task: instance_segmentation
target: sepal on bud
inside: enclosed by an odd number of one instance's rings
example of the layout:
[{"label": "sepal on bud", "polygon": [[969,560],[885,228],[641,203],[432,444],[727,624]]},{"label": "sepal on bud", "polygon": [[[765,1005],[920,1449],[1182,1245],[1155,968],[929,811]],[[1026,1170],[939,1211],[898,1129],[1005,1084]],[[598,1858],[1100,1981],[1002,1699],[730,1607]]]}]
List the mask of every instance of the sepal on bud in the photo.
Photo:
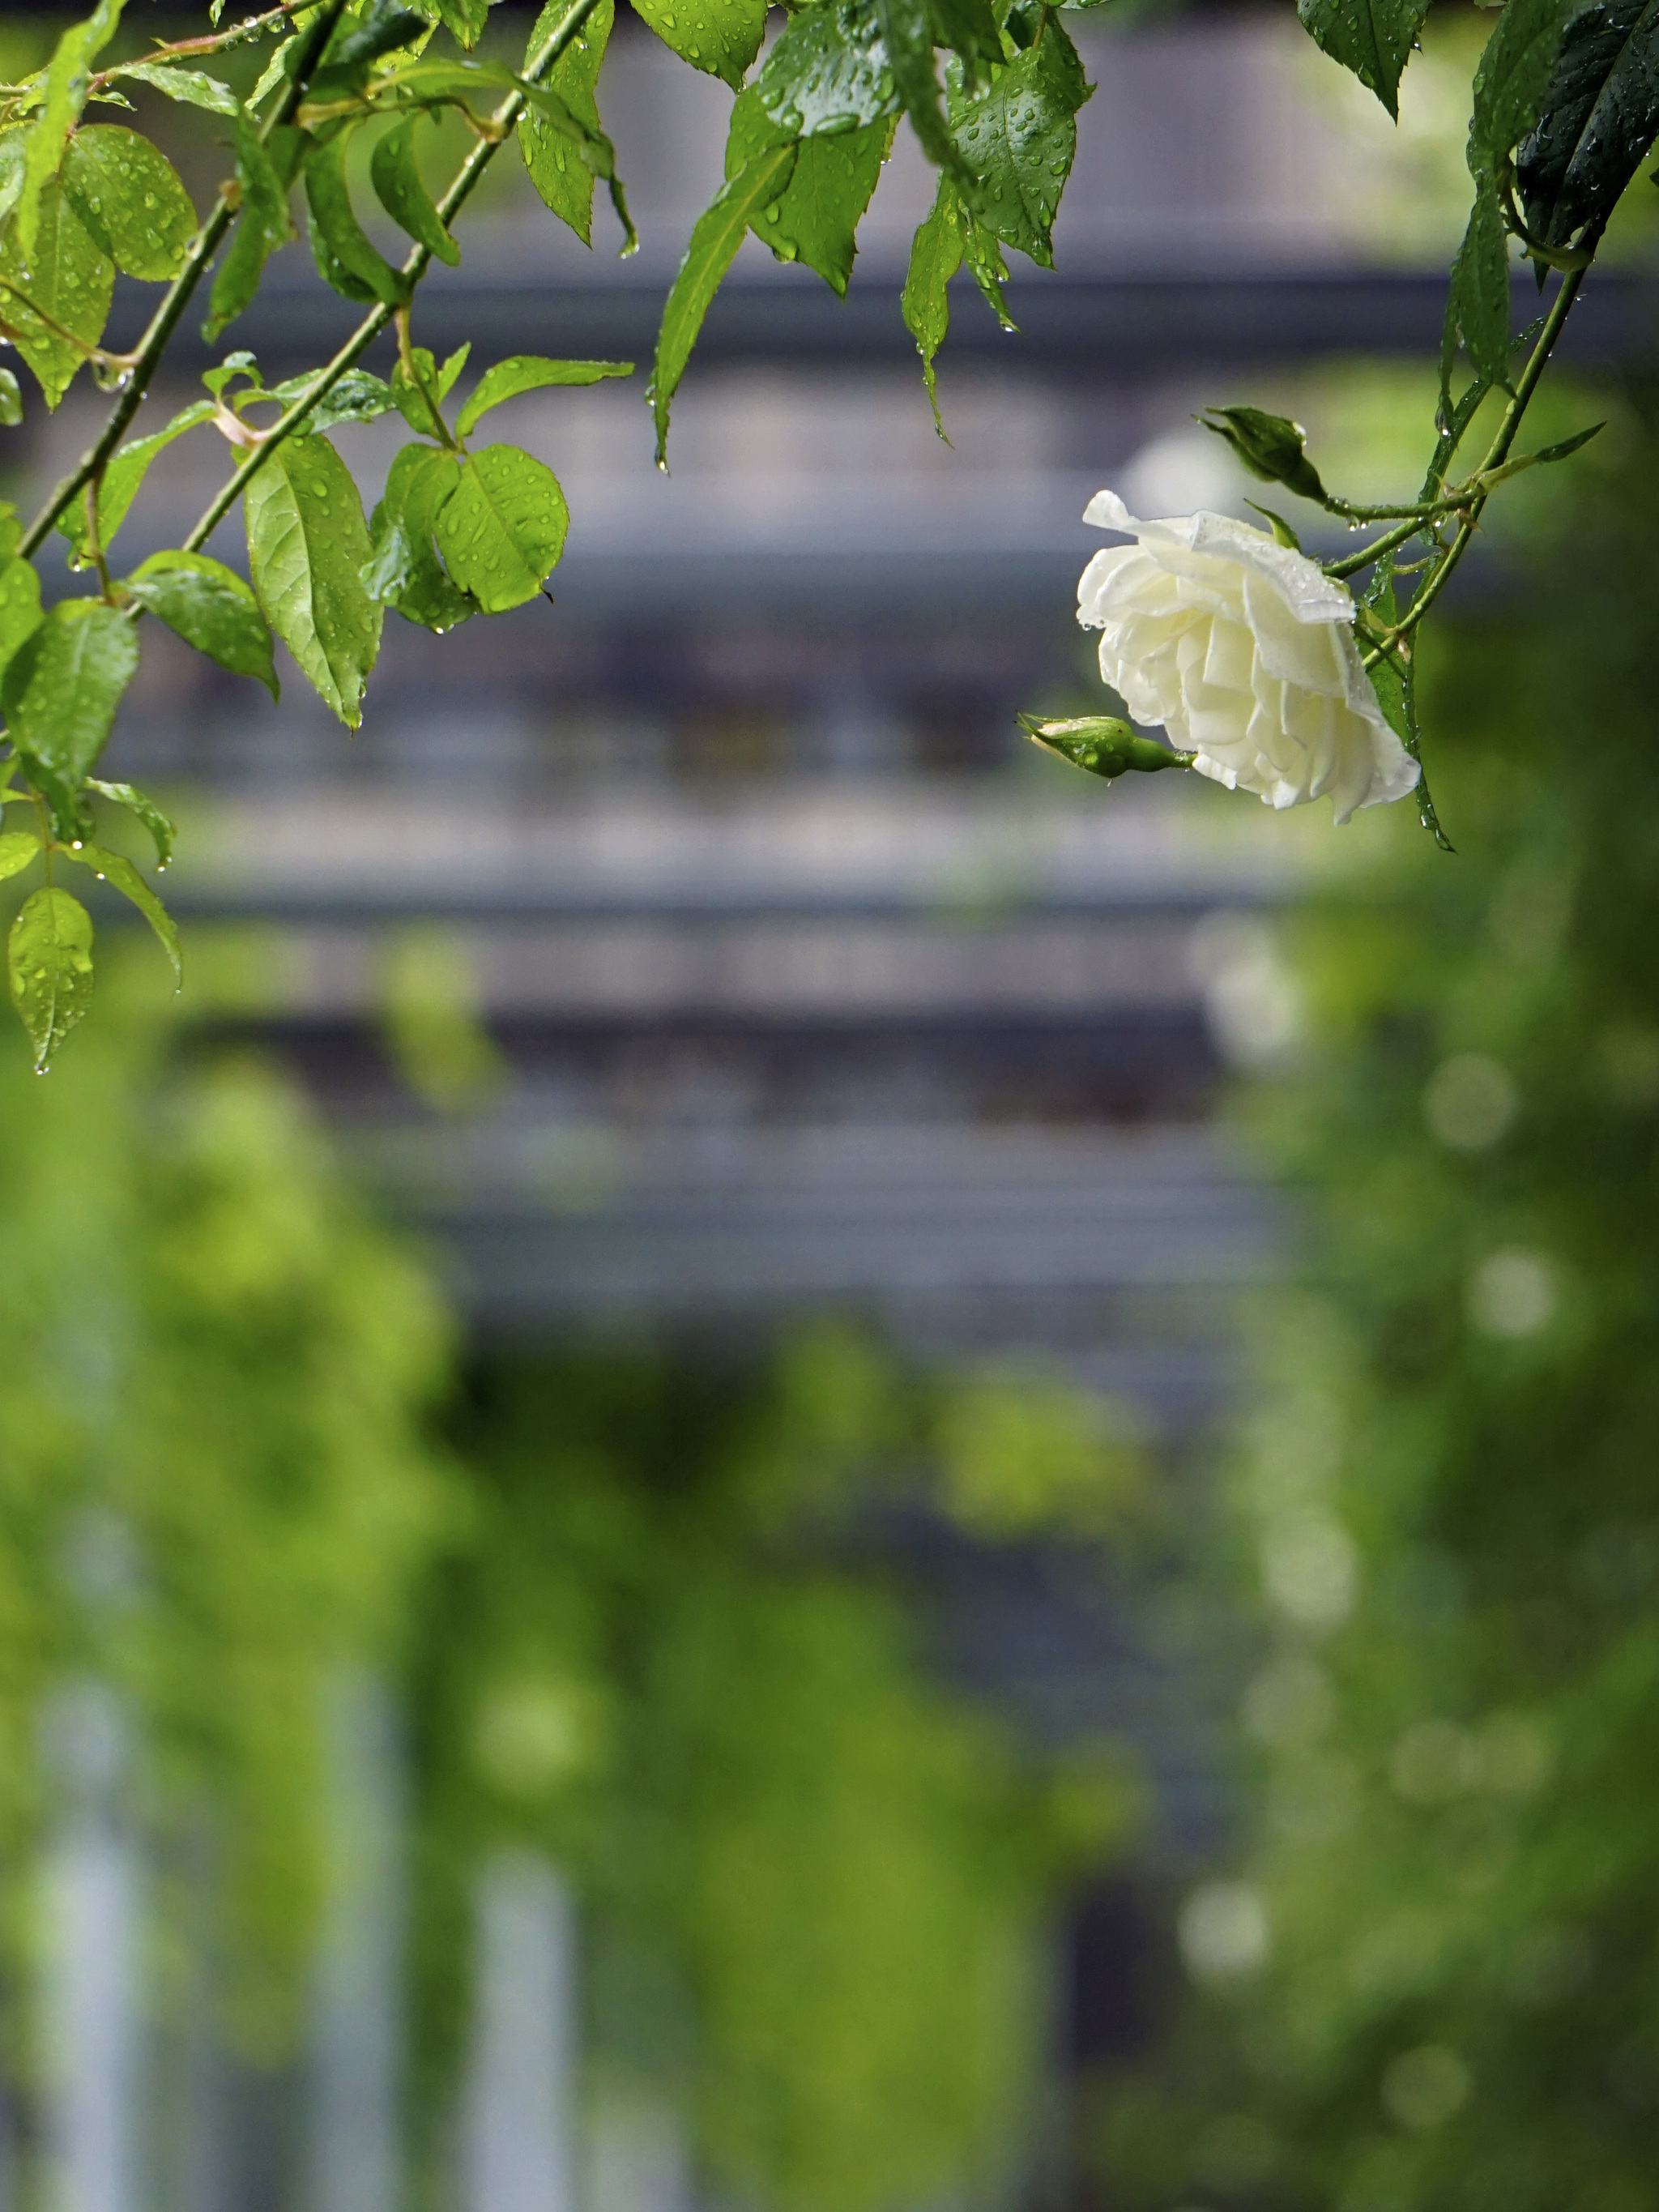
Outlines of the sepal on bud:
[{"label": "sepal on bud", "polygon": [[1130,771],[1153,772],[1171,767],[1189,765],[1194,756],[1167,748],[1155,740],[1138,736],[1127,721],[1103,716],[1053,720],[1019,712],[1015,718],[1033,742],[1092,775],[1111,781]]},{"label": "sepal on bud", "polygon": [[1251,406],[1212,407],[1194,419],[1231,445],[1244,467],[1261,481],[1281,483],[1297,495],[1322,504],[1328,497],[1318,473],[1306,456],[1306,434],[1299,424]]}]

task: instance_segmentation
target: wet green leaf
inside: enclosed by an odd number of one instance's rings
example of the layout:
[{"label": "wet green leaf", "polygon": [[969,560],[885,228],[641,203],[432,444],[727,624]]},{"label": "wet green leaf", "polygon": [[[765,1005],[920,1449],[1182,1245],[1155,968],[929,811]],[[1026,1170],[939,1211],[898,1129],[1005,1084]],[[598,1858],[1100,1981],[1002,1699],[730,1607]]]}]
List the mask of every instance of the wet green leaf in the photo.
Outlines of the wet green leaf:
[{"label": "wet green leaf", "polygon": [[1249,405],[1210,407],[1198,418],[1204,428],[1229,443],[1245,469],[1260,481],[1281,483],[1299,495],[1318,502],[1326,499],[1325,489],[1316,471],[1306,454],[1306,434],[1300,425],[1288,419]]},{"label": "wet green leaf", "polygon": [[408,620],[439,633],[481,611],[477,600],[451,580],[439,555],[435,541],[436,517],[459,482],[461,463],[456,455],[423,445],[410,445],[394,458],[383,499],[375,509],[370,527],[371,556],[362,572],[362,581],[370,596],[386,604]]},{"label": "wet green leaf", "polygon": [[57,1048],[88,1011],[93,988],[93,926],[86,909],[72,896],[55,888],[42,888],[27,898],[12,926],[8,944],[9,979],[13,1002],[29,1037],[37,1072],[46,1072]]},{"label": "wet green leaf", "polygon": [[118,27],[125,0],[100,0],[88,20],[70,25],[59,37],[46,73],[41,104],[27,132],[21,185],[13,220],[12,242],[25,264],[35,255],[47,185],[57,176],[68,138],[83,109],[88,92],[92,64]]},{"label": "wet green leaf", "polygon": [[411,359],[419,374],[412,376],[401,360],[395,365],[390,387],[392,402],[412,428],[422,434],[442,441],[442,429],[427,396],[429,392],[439,403],[446,398],[465,365],[471,349],[468,341],[439,368],[428,349],[411,348]]},{"label": "wet green leaf", "polygon": [[496,363],[485,372],[461,411],[456,427],[457,436],[466,438],[486,412],[523,392],[544,387],[590,386],[604,380],[633,375],[634,363],[589,361],[562,361],[522,354]]},{"label": "wet green leaf", "polygon": [[170,817],[148,796],[129,783],[88,778],[87,788],[130,811],[149,833],[156,852],[158,866],[165,870],[171,863],[177,832]]},{"label": "wet green leaf", "polygon": [[501,445],[484,448],[463,462],[454,489],[435,515],[435,538],[450,576],[460,589],[471,592],[485,612],[502,612],[534,597],[561,557],[568,525],[568,511],[556,478],[544,465],[518,448]]},{"label": "wet green leaf", "polygon": [[664,465],[672,402],[709,306],[756,214],[780,198],[788,181],[796,157],[794,147],[787,144],[759,154],[726,184],[696,222],[664,310],[649,394],[654,411],[659,465]]},{"label": "wet green leaf", "polygon": [[[542,201],[586,243],[590,245],[594,173],[565,133],[555,130],[537,109],[527,107],[518,125],[519,143],[526,170]],[[614,0],[600,0],[544,82],[559,97],[574,117],[597,132],[601,128],[594,88],[614,22]],[[527,52],[532,55],[568,13],[571,0],[548,0],[532,31]]]},{"label": "wet green leaf", "polygon": [[1398,118],[1398,85],[1427,12],[1428,0],[1300,0],[1298,11],[1303,25],[1327,54],[1352,71],[1376,96],[1391,117]]},{"label": "wet green leaf", "polygon": [[994,233],[969,215],[966,222],[965,254],[967,264],[985,300],[1004,330],[1012,333],[1018,328],[1007,310],[1003,289],[1009,276],[999,240]]},{"label": "wet green leaf", "polygon": [[474,47],[487,25],[490,0],[422,0],[422,11],[429,20],[442,25],[466,48]]},{"label": "wet green leaf", "polygon": [[959,60],[963,85],[970,88],[986,82],[1006,58],[996,16],[987,0],[930,0],[937,42],[952,50]]},{"label": "wet green leaf", "polygon": [[0,696],[9,735],[33,782],[46,799],[61,830],[67,832],[78,818],[82,787],[107,740],[121,699],[138,665],[139,648],[133,624],[124,614],[97,599],[59,601],[25,637],[6,666]]},{"label": "wet green leaf", "polygon": [[126,274],[144,281],[167,281],[177,275],[198,226],[197,214],[180,179],[167,159],[139,133],[116,125],[90,125],[78,130],[64,155],[62,187],[97,243]]},{"label": "wet green leaf", "polygon": [[162,902],[131,860],[97,844],[82,842],[66,852],[60,849],[60,857],[84,866],[122,892],[146,919],[172,963],[176,985],[182,985],[182,963],[177,927]]},{"label": "wet green leaf", "polygon": [[[802,141],[785,191],[754,215],[750,226],[781,261],[799,260],[815,270],[842,296],[845,295],[856,252],[856,230],[875,189],[896,128],[896,119]],[[777,143],[778,125],[762,104],[757,88],[750,87],[734,103],[726,154],[726,175],[734,176],[755,154]]]},{"label": "wet green leaf", "polygon": [[344,172],[344,160],[351,132],[339,130],[323,143],[313,144],[304,162],[304,178],[310,216],[309,230],[314,258],[319,273],[333,289],[354,302],[401,306],[410,295],[410,279],[389,264],[362,230],[352,209]]},{"label": "wet green leaf", "polygon": [[971,198],[976,193],[974,180],[947,127],[934,61],[934,27],[927,0],[876,0],[878,19],[895,89],[925,155],[936,166],[949,168]]},{"label": "wet green leaf", "polygon": [[1478,374],[1490,383],[1508,387],[1511,311],[1508,235],[1503,221],[1496,186],[1490,176],[1480,178],[1468,228],[1452,268],[1443,339],[1440,367],[1443,409],[1449,406],[1449,386],[1460,340]]},{"label": "wet green leaf", "polygon": [[935,356],[948,333],[950,317],[948,284],[962,264],[966,245],[967,221],[954,181],[946,174],[940,177],[933,210],[915,234],[902,301],[902,315],[922,359],[924,380],[939,436],[946,438],[937,397]]},{"label": "wet green leaf", "polygon": [[231,673],[247,676],[263,684],[276,700],[279,696],[270,633],[248,583],[223,564],[203,554],[165,550],[150,556],[124,581],[128,593],[182,638]]},{"label": "wet green leaf", "polygon": [[1074,47],[1061,25],[1051,18],[1041,43],[997,71],[986,91],[975,97],[953,84],[949,106],[951,136],[963,159],[983,188],[974,205],[976,217],[1000,240],[1048,268],[1053,265],[1052,227],[1076,149],[1076,112],[1091,94]]},{"label": "wet green leaf", "polygon": [[240,211],[214,284],[204,335],[210,343],[255,297],[266,259],[295,234],[284,175],[256,133],[245,111],[238,111],[234,136],[236,178],[240,197]]},{"label": "wet green leaf", "polygon": [[0,241],[0,318],[16,333],[16,349],[40,382],[50,409],[56,409],[85,358],[81,348],[58,335],[30,311],[30,301],[88,346],[95,345],[102,336],[113,291],[114,264],[93,237],[57,180],[47,182],[40,195],[33,250],[24,257],[15,219]]},{"label": "wet green leaf", "polygon": [[249,481],[244,494],[252,582],[264,617],[322,698],[349,728],[359,726],[364,684],[377,659],[383,610],[364,590],[360,573],[370,552],[358,494],[348,471],[325,436],[289,439],[270,453],[263,467]]},{"label": "wet green leaf", "polygon": [[413,143],[416,118],[410,116],[379,140],[371,157],[371,181],[383,208],[410,237],[449,266],[459,264],[460,250],[442,223],[416,166]]},{"label": "wet green leaf", "polygon": [[901,106],[882,36],[876,0],[819,0],[794,15],[765,57],[753,89],[779,129],[776,143],[860,128],[897,114]]},{"label": "wet green leaf", "polygon": [[32,831],[7,831],[0,834],[0,880],[9,879],[19,873],[40,854],[42,848],[39,836]]},{"label": "wet green leaf", "polygon": [[1474,173],[1497,167],[1534,127],[1561,50],[1565,25],[1574,9],[1562,0],[1508,0],[1486,44],[1474,78],[1468,161]]},{"label": "wet green leaf", "polygon": [[118,80],[141,82],[175,101],[189,104],[231,118],[236,114],[240,104],[228,85],[205,73],[159,64],[141,62],[124,65],[111,73]]},{"label": "wet green leaf", "polygon": [[761,46],[765,31],[766,0],[635,0],[635,9],[665,43],[694,67],[722,78],[734,90],[739,88]]},{"label": "wet green leaf", "polygon": [[[215,410],[211,401],[198,401],[181,410],[161,429],[121,447],[106,466],[98,496],[99,537],[101,548],[106,554],[143,481],[149,468],[158,454],[187,430],[211,419]],[[73,547],[70,566],[80,569],[88,559],[86,507],[84,498],[74,501],[58,518],[56,527]]]},{"label": "wet green leaf", "polygon": [[[385,380],[363,369],[349,369],[341,375],[291,435],[316,434],[343,423],[368,422],[391,410],[396,404],[391,386]],[[285,409],[304,396],[315,381],[319,372],[313,371],[286,380],[261,396],[282,404]]]},{"label": "wet green leaf", "polygon": [[7,556],[0,564],[0,684],[15,652],[42,620],[39,574],[32,562],[22,560],[9,550]]},{"label": "wet green leaf", "polygon": [[15,372],[0,367],[0,426],[9,428],[20,427],[24,418],[21,390]]},{"label": "wet green leaf", "polygon": [[1554,73],[1540,104],[1538,123],[1516,155],[1516,172],[1523,216],[1531,233],[1553,247],[1565,245],[1582,228],[1604,225],[1659,132],[1659,12],[1649,0],[1601,0],[1575,13],[1566,27]]}]

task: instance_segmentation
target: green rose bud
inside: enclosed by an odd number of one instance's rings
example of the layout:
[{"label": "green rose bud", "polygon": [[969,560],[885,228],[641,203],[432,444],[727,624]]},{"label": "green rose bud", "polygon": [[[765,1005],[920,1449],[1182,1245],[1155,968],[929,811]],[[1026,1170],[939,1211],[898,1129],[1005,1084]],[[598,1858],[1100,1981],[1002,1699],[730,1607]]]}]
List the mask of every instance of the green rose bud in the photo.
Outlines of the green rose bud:
[{"label": "green rose bud", "polygon": [[1327,496],[1319,476],[1305,455],[1306,433],[1295,422],[1249,406],[1212,408],[1194,419],[1231,445],[1246,469],[1261,481],[1282,483],[1301,496],[1322,503]]},{"label": "green rose bud", "polygon": [[1035,743],[1091,774],[1110,781],[1129,771],[1152,772],[1190,763],[1191,755],[1173,750],[1154,740],[1138,736],[1127,722],[1110,717],[1087,717],[1067,720],[1046,720],[1020,712],[1015,719]]}]

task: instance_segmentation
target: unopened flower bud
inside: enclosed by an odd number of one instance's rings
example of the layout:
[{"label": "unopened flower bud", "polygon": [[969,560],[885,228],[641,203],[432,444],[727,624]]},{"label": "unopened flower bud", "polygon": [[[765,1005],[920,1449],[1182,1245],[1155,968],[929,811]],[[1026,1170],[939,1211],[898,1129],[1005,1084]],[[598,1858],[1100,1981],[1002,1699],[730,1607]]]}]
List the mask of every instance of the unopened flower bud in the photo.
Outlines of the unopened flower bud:
[{"label": "unopened flower bud", "polygon": [[1188,763],[1189,757],[1175,752],[1154,740],[1138,736],[1126,720],[1103,716],[1048,720],[1021,712],[1016,719],[1033,741],[1089,773],[1110,781],[1131,770],[1150,772]]},{"label": "unopened flower bud", "polygon": [[1301,425],[1249,405],[1209,409],[1197,418],[1205,428],[1231,444],[1245,468],[1261,481],[1282,483],[1297,495],[1322,503],[1327,495],[1316,471],[1305,455],[1306,434]]}]

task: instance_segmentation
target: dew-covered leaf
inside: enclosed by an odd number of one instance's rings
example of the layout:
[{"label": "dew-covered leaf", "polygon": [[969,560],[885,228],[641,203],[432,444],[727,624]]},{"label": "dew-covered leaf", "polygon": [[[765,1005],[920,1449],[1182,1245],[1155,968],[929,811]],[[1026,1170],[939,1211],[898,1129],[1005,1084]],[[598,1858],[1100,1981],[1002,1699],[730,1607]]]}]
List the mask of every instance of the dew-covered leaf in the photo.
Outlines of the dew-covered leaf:
[{"label": "dew-covered leaf", "polygon": [[721,78],[735,90],[739,88],[760,48],[765,31],[766,0],[634,0],[635,11],[671,49],[696,68]]},{"label": "dew-covered leaf", "polygon": [[162,902],[131,860],[94,843],[82,842],[59,855],[87,867],[121,892],[143,915],[170,959],[177,986],[182,986],[182,961],[177,927]]},{"label": "dew-covered leaf", "polygon": [[[856,231],[875,189],[896,128],[896,118],[846,131],[801,140],[786,190],[752,216],[750,227],[781,261],[799,260],[819,274],[837,294],[844,297],[856,252]],[[757,88],[750,87],[734,103],[726,154],[726,175],[734,177],[755,155],[777,143],[780,127],[761,102]]]},{"label": "dew-covered leaf", "polygon": [[[99,538],[101,550],[107,552],[143,481],[149,466],[159,453],[189,429],[213,418],[215,410],[211,401],[197,401],[180,411],[163,428],[120,447],[107,464],[100,487],[98,500]],[[74,548],[70,566],[80,569],[89,560],[85,500],[78,499],[58,516],[56,527]]]},{"label": "dew-covered leaf", "polygon": [[491,0],[422,0],[422,11],[428,19],[447,29],[464,47],[474,47],[486,27]]},{"label": "dew-covered leaf", "polygon": [[902,301],[902,316],[921,356],[925,384],[939,436],[946,437],[937,397],[935,356],[948,333],[950,319],[948,284],[962,264],[966,246],[967,220],[955,184],[947,173],[940,176],[933,208],[915,234]]},{"label": "dew-covered leaf", "polygon": [[119,702],[138,665],[139,648],[133,624],[125,615],[97,599],[59,601],[24,639],[10,659],[0,685],[0,702],[15,748],[23,758],[32,781],[46,798],[60,829],[67,830],[77,818],[82,788],[106,743]]},{"label": "dew-covered leaf", "polygon": [[0,240],[0,317],[15,332],[17,349],[40,384],[49,407],[55,410],[85,358],[82,347],[58,335],[30,310],[30,301],[88,348],[102,337],[112,295],[115,270],[111,258],[99,246],[56,179],[42,188],[33,250],[24,257],[15,219]]},{"label": "dew-covered leaf", "polygon": [[173,821],[155,802],[130,783],[88,778],[88,789],[119,805],[132,814],[149,834],[156,851],[158,866],[165,870],[171,863],[177,833]]},{"label": "dew-covered leaf", "polygon": [[420,175],[413,149],[416,118],[410,116],[377,142],[371,160],[371,181],[383,208],[409,236],[447,265],[459,264],[461,251],[440,219],[435,205]]},{"label": "dew-covered leaf", "polygon": [[238,110],[234,134],[236,180],[240,198],[240,211],[214,283],[203,336],[210,343],[250,304],[256,295],[266,259],[294,234],[285,174],[260,141],[245,111]]},{"label": "dew-covered leaf", "polygon": [[1572,0],[1508,0],[1484,49],[1474,76],[1468,155],[1469,167],[1478,175],[1485,168],[1496,169],[1536,123],[1561,50],[1565,26],[1575,10]]},{"label": "dew-covered leaf", "polygon": [[90,85],[91,64],[116,31],[125,0],[99,0],[91,15],[62,32],[46,71],[40,105],[27,136],[21,185],[13,220],[13,236],[21,259],[27,263],[34,256],[46,188],[58,173],[66,143],[85,105]]},{"label": "dew-covered leaf", "polygon": [[33,1047],[36,1072],[46,1072],[57,1048],[88,1011],[93,988],[93,925],[85,908],[70,894],[55,888],[43,888],[30,895],[13,923],[8,943],[9,977],[12,1000]]},{"label": "dew-covered leaf", "polygon": [[364,683],[376,659],[384,613],[365,591],[359,574],[370,552],[358,494],[347,469],[325,437],[290,438],[270,452],[261,469],[249,479],[244,495],[252,580],[261,611],[325,703],[350,729],[359,726]]},{"label": "dew-covered leaf", "polygon": [[[542,201],[590,246],[594,172],[565,134],[554,129],[537,109],[528,106],[518,125],[519,143],[526,170]],[[600,0],[543,81],[578,120],[597,131],[601,128],[594,88],[614,22],[614,0]],[[548,0],[532,30],[527,51],[532,56],[569,12],[570,0]]]},{"label": "dew-covered leaf", "polygon": [[1376,96],[1391,117],[1397,118],[1399,82],[1427,13],[1428,0],[1300,0],[1298,13],[1304,26],[1327,55],[1351,70]]},{"label": "dew-covered leaf", "polygon": [[966,222],[965,257],[968,267],[985,300],[1004,330],[1013,333],[1018,328],[1008,311],[1003,289],[1009,276],[997,234],[969,215]]},{"label": "dew-covered leaf", "polygon": [[0,427],[14,428],[21,426],[24,418],[21,389],[15,373],[9,368],[0,368]]},{"label": "dew-covered leaf", "polygon": [[486,370],[462,410],[456,426],[456,435],[465,439],[485,413],[522,392],[555,386],[587,386],[605,380],[633,375],[634,363],[596,361],[568,361],[525,355],[509,357]]},{"label": "dew-covered leaf", "polygon": [[119,81],[141,82],[177,102],[192,105],[228,117],[234,117],[240,104],[228,85],[203,72],[155,63],[138,62],[120,66],[110,74]]},{"label": "dew-covered leaf", "polygon": [[796,157],[794,146],[785,144],[757,155],[727,184],[696,222],[664,310],[649,393],[654,413],[659,465],[664,465],[672,402],[712,301],[756,214],[779,198],[787,184]]},{"label": "dew-covered leaf", "polygon": [[[355,368],[343,373],[291,434],[304,435],[320,433],[342,424],[371,421],[391,410],[396,405],[390,385],[368,371]],[[289,407],[309,390],[320,372],[313,371],[288,379],[260,396]]]},{"label": "dew-covered leaf", "polygon": [[429,350],[417,346],[410,349],[414,374],[401,359],[394,367],[390,389],[393,404],[416,433],[441,441],[443,433],[428,395],[440,403],[448,396],[470,354],[470,340],[446,360],[440,368]]},{"label": "dew-covered leaf", "polygon": [[78,129],[64,152],[62,185],[93,237],[125,273],[144,281],[167,281],[177,275],[198,228],[198,216],[180,179],[164,155],[140,134],[118,125],[89,125]]},{"label": "dew-covered leaf", "polygon": [[1452,266],[1442,345],[1440,367],[1443,409],[1449,407],[1450,382],[1460,339],[1477,374],[1489,383],[1508,386],[1511,311],[1508,239],[1493,179],[1485,175],[1477,180],[1476,198],[1466,234]]},{"label": "dew-covered leaf", "polygon": [[1540,102],[1538,124],[1520,148],[1516,163],[1522,212],[1530,233],[1551,246],[1565,246],[1582,227],[1604,224],[1659,133],[1659,11],[1650,0],[1600,0],[1577,10],[1568,22],[1553,76]]},{"label": "dew-covered leaf", "polygon": [[778,143],[860,128],[898,114],[900,105],[882,35],[876,0],[819,0],[794,15],[767,54],[753,88],[778,128]]},{"label": "dew-covered leaf", "polygon": [[971,192],[974,182],[947,127],[934,61],[934,26],[927,0],[876,0],[877,15],[896,91],[925,155],[936,166],[951,169]]},{"label": "dew-covered leaf", "polygon": [[988,0],[931,0],[937,42],[952,50],[961,64],[963,82],[970,88],[988,80],[989,74],[1004,62],[1004,52],[996,15]]},{"label": "dew-covered leaf", "polygon": [[0,566],[0,685],[14,655],[42,620],[39,571],[31,562],[16,557],[10,547]]},{"label": "dew-covered leaf", "polygon": [[444,568],[434,543],[437,515],[457,486],[462,464],[455,454],[421,444],[404,447],[393,459],[384,495],[371,520],[371,556],[362,574],[368,592],[411,622],[441,634],[481,611],[477,600],[454,583]]},{"label": "dew-covered leaf", "polygon": [[231,673],[250,677],[264,684],[276,700],[279,696],[270,633],[248,583],[222,563],[204,554],[165,550],[149,557],[124,582],[129,594],[183,639]]},{"label": "dew-covered leaf", "polygon": [[351,206],[343,167],[350,131],[338,131],[324,143],[314,143],[305,160],[304,178],[310,216],[309,231],[318,270],[332,289],[353,302],[400,306],[409,299],[410,279],[389,264],[362,230]]},{"label": "dew-covered leaf", "polygon": [[1042,266],[1053,266],[1052,227],[1075,152],[1077,110],[1091,96],[1075,49],[1060,23],[1051,19],[1042,41],[997,71],[986,91],[975,96],[953,87],[949,108],[951,137],[963,160],[984,188],[974,206],[978,219],[1006,245],[1024,252]]},{"label": "dew-covered leaf", "polygon": [[0,880],[9,879],[19,873],[40,854],[42,848],[40,836],[33,831],[7,831],[0,834]]},{"label": "dew-covered leaf", "polygon": [[487,447],[463,462],[454,489],[435,515],[435,538],[452,580],[461,589],[471,592],[485,612],[500,613],[534,598],[562,555],[568,526],[568,510],[556,476],[542,463],[520,449],[500,444]]}]

